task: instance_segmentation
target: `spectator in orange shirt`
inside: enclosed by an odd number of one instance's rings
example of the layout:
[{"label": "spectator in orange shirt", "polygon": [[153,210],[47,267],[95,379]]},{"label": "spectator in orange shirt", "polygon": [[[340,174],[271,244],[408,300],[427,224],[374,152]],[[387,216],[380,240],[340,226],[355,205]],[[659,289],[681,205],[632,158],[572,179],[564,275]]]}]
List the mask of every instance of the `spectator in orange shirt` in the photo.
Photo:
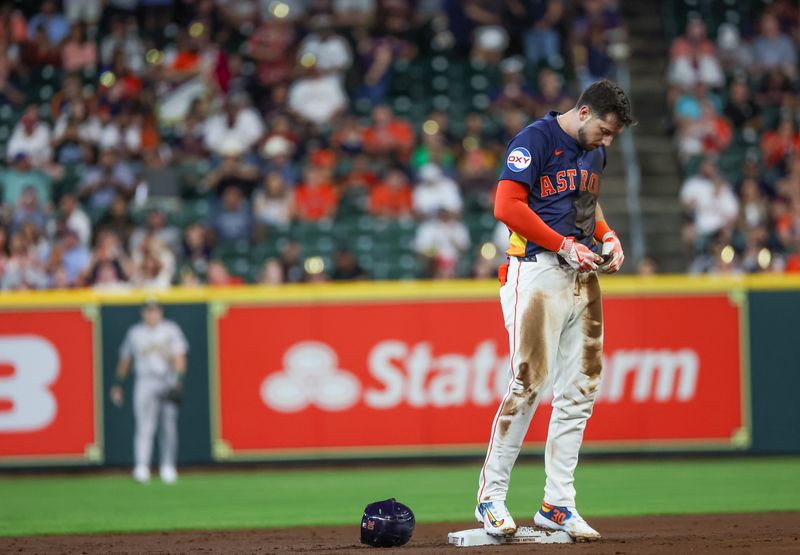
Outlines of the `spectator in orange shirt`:
[{"label": "spectator in orange shirt", "polygon": [[390,107],[382,104],[375,107],[372,113],[372,125],[364,131],[363,140],[365,150],[371,154],[386,155],[394,155],[403,161],[407,161],[414,145],[415,135],[412,127],[408,122],[395,117]]},{"label": "spectator in orange shirt", "polygon": [[364,152],[351,157],[350,166],[341,183],[345,189],[358,189],[364,191],[370,190],[379,184],[381,180],[378,174],[372,166],[369,158]]},{"label": "spectator in orange shirt", "polygon": [[789,155],[796,153],[800,150],[800,138],[792,118],[783,118],[779,124],[777,129],[764,134],[761,143],[761,148],[765,162],[768,167],[772,167],[785,161]]},{"label": "spectator in orange shirt", "polygon": [[26,41],[28,32],[27,27],[27,22],[25,16],[20,9],[10,2],[4,2],[0,9],[0,39],[10,43],[23,43]]},{"label": "spectator in orange shirt", "polygon": [[294,212],[300,220],[315,221],[332,218],[335,213],[338,202],[338,195],[332,184],[325,179],[326,171],[322,168],[310,166],[305,170],[305,180],[295,189],[294,200]]},{"label": "spectator in orange shirt", "polygon": [[393,168],[388,171],[383,182],[372,189],[369,199],[369,209],[372,216],[395,218],[401,218],[410,217],[412,210],[412,192],[407,177],[403,171],[397,168]]}]

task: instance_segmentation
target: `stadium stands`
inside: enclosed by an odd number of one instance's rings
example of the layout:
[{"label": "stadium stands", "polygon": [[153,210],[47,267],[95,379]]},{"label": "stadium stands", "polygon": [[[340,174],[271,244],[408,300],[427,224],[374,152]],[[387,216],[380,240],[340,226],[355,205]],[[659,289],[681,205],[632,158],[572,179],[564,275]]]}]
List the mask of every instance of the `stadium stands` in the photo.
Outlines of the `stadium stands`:
[{"label": "stadium stands", "polygon": [[800,270],[798,255],[800,248],[800,187],[797,158],[800,136],[797,131],[798,9],[794,2],[671,0],[664,3],[665,26],[672,44],[668,74],[670,121],[684,180],[680,196],[686,212],[683,239],[690,262],[687,269],[695,273],[729,273]]},{"label": "stadium stands", "polygon": [[[613,72],[613,66],[575,67],[570,60],[583,47],[568,38],[600,17],[616,30],[620,18],[614,2],[605,0],[597,17],[594,1],[579,2],[550,23],[548,48],[538,50],[527,26],[542,17],[532,6],[485,2],[414,2],[378,0],[353,4],[323,1],[304,2],[178,3],[155,12],[109,1],[103,11],[73,9],[59,2],[6,2],[0,10],[4,56],[0,72],[0,147],[6,158],[0,177],[4,193],[0,262],[2,288],[94,286],[104,261],[114,260],[115,285],[163,286],[169,268],[169,283],[213,283],[210,273],[235,282],[258,282],[269,264],[282,266],[280,281],[321,280],[355,274],[336,270],[342,252],[352,253],[363,272],[355,275],[379,279],[489,275],[503,248],[492,244],[497,234],[491,211],[492,191],[505,144],[517,129],[555,106],[569,106],[578,87],[577,71]],[[413,189],[425,164],[433,164],[456,183],[463,203],[457,218],[469,234],[469,247],[462,245],[455,270],[437,253],[454,247],[440,242],[417,248],[419,227],[432,216],[376,217],[368,206],[370,193],[394,168],[403,171]],[[280,172],[292,199],[281,223],[259,220],[255,191],[270,172]],[[310,170],[336,191],[335,211],[305,221],[296,208],[296,192],[306,183]],[[93,228],[82,247],[92,250],[91,260],[67,281],[55,279],[75,246],[67,236],[87,216]],[[129,242],[136,233],[161,236],[145,225],[152,207],[158,207],[184,238],[172,244],[163,240]],[[41,183],[41,194],[24,207],[19,204],[23,187]],[[346,94],[344,107],[301,99],[333,99],[340,88]],[[60,199],[75,194],[80,204],[65,213]],[[239,188],[243,198],[226,207],[229,187]],[[377,105],[386,105],[388,116],[377,114]],[[108,151],[116,153],[114,162],[104,162]]]}]

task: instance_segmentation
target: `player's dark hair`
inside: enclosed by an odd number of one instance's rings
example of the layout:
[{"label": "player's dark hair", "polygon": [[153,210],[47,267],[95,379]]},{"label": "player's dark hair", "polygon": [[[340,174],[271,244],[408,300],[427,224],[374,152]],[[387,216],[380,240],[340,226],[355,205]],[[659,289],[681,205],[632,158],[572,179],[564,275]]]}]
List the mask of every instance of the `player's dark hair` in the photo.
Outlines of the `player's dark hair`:
[{"label": "player's dark hair", "polygon": [[605,79],[593,83],[584,90],[577,101],[576,107],[588,106],[595,115],[603,119],[610,114],[616,116],[618,122],[625,127],[633,125],[636,123],[632,117],[630,101],[624,91],[615,83],[609,80]]}]

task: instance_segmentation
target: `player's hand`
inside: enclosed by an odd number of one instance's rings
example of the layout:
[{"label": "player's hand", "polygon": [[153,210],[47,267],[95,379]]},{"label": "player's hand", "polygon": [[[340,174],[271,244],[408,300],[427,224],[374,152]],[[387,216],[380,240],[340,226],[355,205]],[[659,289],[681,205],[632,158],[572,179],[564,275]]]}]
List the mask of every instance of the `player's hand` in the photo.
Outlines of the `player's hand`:
[{"label": "player's hand", "polygon": [[117,407],[122,407],[124,400],[124,396],[123,392],[122,387],[118,385],[113,385],[110,390],[110,399],[113,404]]},{"label": "player's hand", "polygon": [[580,243],[575,241],[573,237],[565,237],[559,249],[558,254],[567,261],[572,268],[580,272],[588,272],[597,270],[599,262],[602,262],[602,257],[593,252],[587,247]]},{"label": "player's hand", "polygon": [[624,255],[620,240],[614,231],[608,231],[603,237],[602,254],[604,262],[600,265],[599,269],[605,273],[616,273],[620,268],[624,261]]},{"label": "player's hand", "polygon": [[165,400],[169,402],[179,406],[182,402],[183,398],[183,389],[181,384],[177,383],[168,390],[165,395]]}]

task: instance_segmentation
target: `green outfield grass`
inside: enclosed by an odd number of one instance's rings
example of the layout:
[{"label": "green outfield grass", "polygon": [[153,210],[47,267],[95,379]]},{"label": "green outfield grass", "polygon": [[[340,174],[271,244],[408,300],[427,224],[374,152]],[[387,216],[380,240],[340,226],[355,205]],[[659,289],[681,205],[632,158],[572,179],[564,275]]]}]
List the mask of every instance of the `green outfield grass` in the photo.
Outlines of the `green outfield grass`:
[{"label": "green outfield grass", "polygon": [[[127,475],[7,476],[0,478],[0,535],[56,534],[85,532],[272,527],[345,524],[357,526],[365,503],[392,496],[412,506],[419,522],[471,520],[479,464],[446,466],[366,467],[319,470],[185,472],[176,486],[166,486],[155,480],[147,486],[137,485]],[[800,510],[800,458],[779,458],[771,459],[704,459],[700,460],[585,462],[577,472],[578,506],[584,516],[743,512]],[[541,498],[543,475],[541,464],[521,464],[514,470],[509,505],[514,515],[525,521]]]}]

